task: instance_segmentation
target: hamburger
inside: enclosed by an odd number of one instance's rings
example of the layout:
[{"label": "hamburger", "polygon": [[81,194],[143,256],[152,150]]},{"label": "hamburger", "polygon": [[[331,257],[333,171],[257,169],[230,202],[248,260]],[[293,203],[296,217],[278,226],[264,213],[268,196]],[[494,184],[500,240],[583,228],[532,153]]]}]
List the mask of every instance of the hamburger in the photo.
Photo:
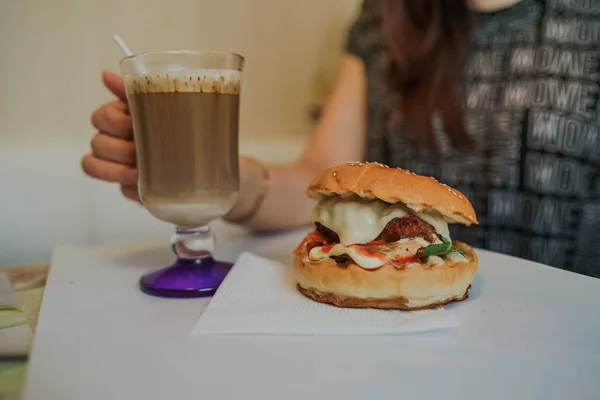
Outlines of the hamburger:
[{"label": "hamburger", "polygon": [[468,299],[468,291],[478,268],[478,257],[470,245],[451,239],[448,223],[460,223],[468,226],[478,223],[475,212],[470,202],[462,193],[430,177],[422,176],[400,168],[391,168],[378,163],[349,163],[329,168],[309,184],[306,194],[317,202],[313,212],[314,230],[308,233],[293,252],[294,260],[293,268],[298,290],[310,299],[340,307],[414,310],[438,307],[453,301]]}]

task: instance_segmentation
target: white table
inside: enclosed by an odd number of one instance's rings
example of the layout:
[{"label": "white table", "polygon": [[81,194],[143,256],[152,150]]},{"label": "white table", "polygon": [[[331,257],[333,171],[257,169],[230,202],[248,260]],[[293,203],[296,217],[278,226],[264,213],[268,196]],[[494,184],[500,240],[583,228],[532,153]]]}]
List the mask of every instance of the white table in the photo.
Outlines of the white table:
[{"label": "white table", "polygon": [[[189,399],[345,399],[458,399],[462,400],[525,399],[600,399],[600,280],[579,275],[501,255],[479,250],[480,270],[474,282],[470,300],[446,307],[458,315],[460,325],[455,335],[439,334],[387,337],[301,337],[255,336],[193,337],[187,334],[210,299],[160,299],[143,294],[136,288],[139,275],[171,262],[173,257],[165,237],[165,242],[87,247],[60,248],[52,264],[37,329],[26,389],[26,400]],[[232,261],[245,249],[266,257],[287,261],[291,259],[291,251],[305,231],[251,238],[243,231],[216,224],[220,247],[217,256]]]}]

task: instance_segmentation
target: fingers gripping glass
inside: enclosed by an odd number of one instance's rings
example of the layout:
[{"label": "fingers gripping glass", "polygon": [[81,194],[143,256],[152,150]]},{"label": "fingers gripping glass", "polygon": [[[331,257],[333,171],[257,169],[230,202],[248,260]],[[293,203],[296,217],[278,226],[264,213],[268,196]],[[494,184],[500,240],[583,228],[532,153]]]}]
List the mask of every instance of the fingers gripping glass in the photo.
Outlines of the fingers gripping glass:
[{"label": "fingers gripping glass", "polygon": [[154,217],[175,225],[176,231],[172,238],[172,248],[177,257],[174,264],[143,276],[140,281],[141,289],[150,294],[172,297],[195,297],[213,295],[231,267],[230,263],[215,260],[212,255],[216,243],[208,223],[223,216],[230,210],[237,198],[239,190],[239,168],[238,131],[240,91],[244,58],[238,54],[185,51],[174,51],[142,54],[125,57],[120,64],[126,88],[130,112],[132,116],[139,178],[138,186],[141,202]]}]

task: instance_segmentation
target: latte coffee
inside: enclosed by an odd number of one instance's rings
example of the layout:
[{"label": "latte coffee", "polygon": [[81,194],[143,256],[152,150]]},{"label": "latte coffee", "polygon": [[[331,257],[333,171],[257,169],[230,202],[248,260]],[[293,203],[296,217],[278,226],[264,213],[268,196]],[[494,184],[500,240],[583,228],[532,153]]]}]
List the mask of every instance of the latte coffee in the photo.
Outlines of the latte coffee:
[{"label": "latte coffee", "polygon": [[195,70],[172,74],[136,75],[126,78],[129,106],[133,121],[139,179],[139,190],[142,204],[158,219],[183,227],[201,226],[227,213],[235,202],[239,189],[238,132],[241,72],[233,70]]}]

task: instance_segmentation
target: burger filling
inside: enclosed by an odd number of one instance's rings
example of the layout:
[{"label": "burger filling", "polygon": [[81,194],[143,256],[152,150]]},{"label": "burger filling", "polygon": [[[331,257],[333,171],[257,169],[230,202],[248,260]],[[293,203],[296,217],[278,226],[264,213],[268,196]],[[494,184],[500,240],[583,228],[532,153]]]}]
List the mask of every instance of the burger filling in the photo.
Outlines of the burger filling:
[{"label": "burger filling", "polygon": [[319,202],[313,213],[316,229],[307,239],[306,244],[310,260],[318,261],[330,258],[342,266],[352,262],[366,269],[376,269],[385,264],[392,264],[399,267],[414,264],[452,264],[467,261],[462,251],[452,246],[448,225],[441,214],[437,212],[415,212],[402,203],[389,204],[380,200],[367,200],[351,198],[332,197]]}]

